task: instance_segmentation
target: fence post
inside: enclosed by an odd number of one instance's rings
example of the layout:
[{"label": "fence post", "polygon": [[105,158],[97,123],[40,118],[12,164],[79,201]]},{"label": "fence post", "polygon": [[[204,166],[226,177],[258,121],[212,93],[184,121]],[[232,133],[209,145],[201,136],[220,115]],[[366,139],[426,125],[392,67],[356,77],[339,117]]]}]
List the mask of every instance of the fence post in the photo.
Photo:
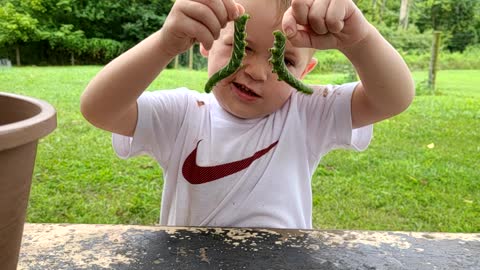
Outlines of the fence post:
[{"label": "fence post", "polygon": [[441,32],[439,31],[434,31],[433,36],[432,47],[430,63],[429,72],[428,84],[428,88],[432,90],[432,92],[436,92],[435,91],[436,76],[438,59],[440,44]]},{"label": "fence post", "polygon": [[192,45],[189,50],[189,63],[188,65],[190,70],[194,69],[193,68],[193,51],[194,53],[193,49],[194,45]]},{"label": "fence post", "polygon": [[21,66],[20,54],[20,50],[19,45],[17,45],[15,46],[16,54],[16,62],[17,66]]},{"label": "fence post", "polygon": [[174,69],[178,69],[179,59],[179,55],[177,54],[174,59]]}]

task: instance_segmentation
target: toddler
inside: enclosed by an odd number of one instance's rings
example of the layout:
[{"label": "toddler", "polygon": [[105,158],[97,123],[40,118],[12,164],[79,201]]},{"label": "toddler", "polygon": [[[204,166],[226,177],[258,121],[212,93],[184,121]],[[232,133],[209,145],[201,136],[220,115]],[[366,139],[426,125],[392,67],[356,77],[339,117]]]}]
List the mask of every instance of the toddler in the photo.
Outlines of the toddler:
[{"label": "toddler", "polygon": [[[414,97],[414,84],[406,64],[395,50],[364,17],[352,0],[176,0],[162,28],[105,66],[87,87],[81,98],[81,110],[85,118],[95,126],[113,133],[113,145],[116,152],[122,159],[145,153],[151,155],[163,168],[164,180],[160,224],[178,226],[265,227],[274,228],[312,228],[312,202],[311,179],[322,157],[332,149],[343,148],[362,150],[367,147],[372,136],[372,124],[400,113],[408,107]],[[187,50],[196,42],[201,42],[201,53],[208,58],[208,71],[209,77],[227,64],[232,53],[234,20],[243,13],[248,13],[246,55],[239,70],[218,83],[209,94],[180,87],[176,89],[151,92],[143,92],[175,56]],[[338,49],[352,62],[361,80],[343,85],[313,85],[314,93],[309,96],[297,91],[277,77],[268,61],[274,38],[272,34],[274,30],[282,30],[288,37],[285,54],[285,63],[291,73],[300,80],[312,70],[318,62],[312,57],[315,50]]]}]

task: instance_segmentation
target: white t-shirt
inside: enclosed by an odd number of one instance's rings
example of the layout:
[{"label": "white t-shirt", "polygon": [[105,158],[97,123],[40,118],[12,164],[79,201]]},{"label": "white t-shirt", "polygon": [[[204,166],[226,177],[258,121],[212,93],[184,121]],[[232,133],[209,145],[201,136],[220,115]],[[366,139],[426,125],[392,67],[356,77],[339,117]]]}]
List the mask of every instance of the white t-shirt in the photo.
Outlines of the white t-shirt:
[{"label": "white t-shirt", "polygon": [[312,228],[312,202],[311,179],[323,155],[335,148],[350,148],[363,151],[368,145],[372,135],[372,125],[352,130],[351,121],[351,96],[356,83],[339,86],[325,86],[310,96],[295,91],[281,109],[265,117],[256,119],[239,119],[222,109],[213,94],[200,93],[184,88],[151,92],[145,92],[138,100],[138,121],[133,138],[113,134],[113,146],[119,157],[126,158],[145,153],[155,158],[163,169],[164,179],[160,225],[183,226],[260,227],[277,228]]}]

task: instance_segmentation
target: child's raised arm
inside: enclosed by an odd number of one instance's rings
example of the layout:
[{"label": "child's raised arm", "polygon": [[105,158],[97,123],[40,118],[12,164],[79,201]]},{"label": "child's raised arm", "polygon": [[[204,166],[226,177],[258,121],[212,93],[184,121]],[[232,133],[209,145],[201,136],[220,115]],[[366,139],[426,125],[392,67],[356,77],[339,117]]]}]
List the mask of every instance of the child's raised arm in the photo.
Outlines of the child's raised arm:
[{"label": "child's raised arm", "polygon": [[228,22],[233,20],[243,12],[243,8],[231,0],[177,0],[173,6],[162,28],[135,46],[112,61],[99,72],[87,86],[81,98],[81,111],[85,118],[94,125],[104,130],[128,136],[133,136],[137,119],[137,99],[148,86],[175,56],[187,50],[196,42],[202,43],[205,48],[210,49],[214,40],[218,38],[221,30]]},{"label": "child's raised arm", "polygon": [[414,85],[412,77],[406,64],[399,54],[364,17],[352,0],[293,0],[292,5],[284,14],[282,26],[292,44],[298,47],[309,47],[319,49],[338,49],[351,61],[360,76],[361,82],[356,88],[352,98],[351,110],[353,127],[361,127],[388,118],[401,112],[409,106],[414,96]]}]

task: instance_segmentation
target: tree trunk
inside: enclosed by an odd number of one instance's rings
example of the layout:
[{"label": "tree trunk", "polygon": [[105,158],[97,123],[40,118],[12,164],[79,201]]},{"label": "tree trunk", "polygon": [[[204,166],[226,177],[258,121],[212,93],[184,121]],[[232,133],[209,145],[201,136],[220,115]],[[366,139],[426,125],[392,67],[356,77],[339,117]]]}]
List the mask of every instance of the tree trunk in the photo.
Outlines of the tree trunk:
[{"label": "tree trunk", "polygon": [[377,15],[377,0],[372,0],[372,8],[371,6],[372,12],[372,21],[377,21],[378,16]]},{"label": "tree trunk", "polygon": [[16,52],[16,60],[17,66],[21,66],[20,51],[19,45],[17,45],[15,46]]},{"label": "tree trunk", "polygon": [[385,8],[387,0],[383,0],[382,3],[379,14],[379,22],[381,23],[383,21],[383,17],[385,10]]},{"label": "tree trunk", "polygon": [[409,0],[401,0],[400,14],[399,19],[399,25],[401,29],[407,29],[408,25],[408,21],[409,5]]},{"label": "tree trunk", "polygon": [[75,59],[74,54],[72,51],[70,61],[72,66],[76,65],[75,64]]},{"label": "tree trunk", "polygon": [[440,45],[441,32],[436,30],[433,34],[432,48],[431,55],[429,71],[428,86],[429,90],[430,88],[432,92],[435,92],[436,75],[437,69],[438,57]]}]

